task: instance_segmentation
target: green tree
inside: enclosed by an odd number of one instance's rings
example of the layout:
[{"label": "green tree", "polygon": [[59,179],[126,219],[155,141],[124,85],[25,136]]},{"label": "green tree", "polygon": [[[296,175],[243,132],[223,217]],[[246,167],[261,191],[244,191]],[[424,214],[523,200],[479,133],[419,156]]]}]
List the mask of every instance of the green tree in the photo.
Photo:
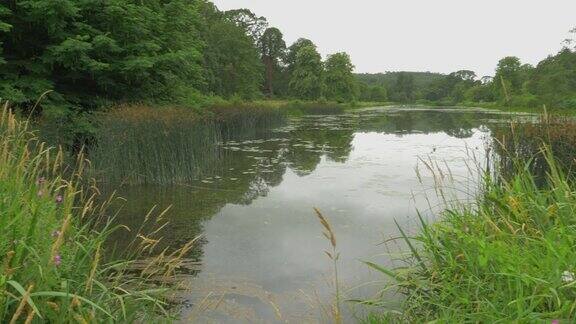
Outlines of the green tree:
[{"label": "green tree", "polygon": [[344,52],[331,55],[328,57],[325,63],[325,95],[327,99],[334,100],[341,102],[348,102],[354,100],[357,95],[357,90],[355,80],[353,73],[354,66],[351,61],[350,56]]},{"label": "green tree", "polygon": [[209,94],[225,97],[239,96],[248,99],[255,98],[259,93],[259,89],[263,79],[263,67],[258,50],[253,41],[244,28],[233,21],[226,14],[222,14],[211,3],[209,8],[205,8],[205,28],[202,36],[207,46],[203,54],[206,83],[204,91]]},{"label": "green tree", "polygon": [[521,67],[522,65],[518,57],[509,56],[500,60],[496,68],[495,81],[495,90],[499,97],[508,100],[511,95],[520,93],[522,86]]},{"label": "green tree", "polygon": [[237,9],[231,10],[224,12],[224,16],[231,21],[244,30],[251,37],[255,44],[260,40],[263,34],[268,27],[268,23],[266,18],[262,16],[258,16],[254,13],[248,9],[245,8],[241,9]]},{"label": "green tree", "polygon": [[261,37],[259,43],[260,50],[266,71],[266,82],[265,89],[268,96],[272,97],[274,94],[273,79],[274,81],[275,71],[279,70],[278,62],[283,57],[286,49],[286,44],[280,31],[276,28],[268,28]]},{"label": "green tree", "polygon": [[295,97],[302,99],[314,100],[320,98],[323,93],[323,66],[321,56],[316,50],[315,46],[305,46],[300,48],[296,56],[296,60],[292,71],[289,85],[291,94]]},{"label": "green tree", "polygon": [[557,54],[549,57],[539,63],[532,74],[531,78],[527,85],[528,90],[539,97],[543,103],[554,106],[563,105],[563,101],[572,100],[576,101],[576,52],[566,48]]},{"label": "green tree", "polygon": [[296,63],[297,53],[304,47],[310,46],[316,49],[316,46],[311,40],[303,38],[300,38],[292,44],[288,49],[285,57],[284,62],[290,72],[292,71]]},{"label": "green tree", "polygon": [[133,4],[125,1],[113,0],[104,2],[63,0],[57,1],[30,0],[9,2],[10,12],[5,20],[14,27],[3,37],[3,49],[7,63],[0,73],[4,90],[11,87],[10,93],[0,93],[2,97],[21,103],[35,100],[45,90],[54,90],[49,99],[64,101],[82,107],[95,108],[98,104],[94,98],[110,100],[139,100],[145,98],[170,99],[181,86],[197,86],[200,81],[202,43],[199,39],[196,28],[199,18],[196,3],[188,0],[175,0],[168,2],[150,0],[142,4]]},{"label": "green tree", "polygon": [[384,102],[388,100],[387,89],[383,86],[372,86],[370,90],[370,101],[379,102]]},{"label": "green tree", "polygon": [[415,96],[415,91],[414,78],[411,74],[404,72],[399,72],[393,87],[393,100],[400,102],[410,102],[414,100]]}]

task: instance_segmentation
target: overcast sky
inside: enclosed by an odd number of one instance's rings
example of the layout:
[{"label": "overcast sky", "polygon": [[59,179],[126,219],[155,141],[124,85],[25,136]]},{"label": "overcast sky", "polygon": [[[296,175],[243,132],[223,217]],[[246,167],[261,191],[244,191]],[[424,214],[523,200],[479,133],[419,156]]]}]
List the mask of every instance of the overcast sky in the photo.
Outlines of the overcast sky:
[{"label": "overcast sky", "polygon": [[492,74],[499,58],[510,55],[518,56],[524,62],[534,64],[561,49],[563,40],[568,37],[568,30],[576,26],[576,0],[213,0],[221,10],[248,8],[259,15],[267,17],[269,24],[282,30],[288,45],[300,37],[309,38],[315,42],[323,55],[345,50],[350,54],[358,72],[413,71],[427,71],[447,73],[462,69],[475,70],[479,76]]}]

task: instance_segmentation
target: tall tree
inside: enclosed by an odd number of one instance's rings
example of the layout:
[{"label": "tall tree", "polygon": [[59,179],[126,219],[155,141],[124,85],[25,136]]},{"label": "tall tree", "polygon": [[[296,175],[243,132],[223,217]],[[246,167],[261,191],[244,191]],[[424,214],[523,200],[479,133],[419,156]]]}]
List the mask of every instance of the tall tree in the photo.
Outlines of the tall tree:
[{"label": "tall tree", "polygon": [[289,47],[284,60],[285,64],[287,67],[289,71],[291,71],[296,63],[296,60],[298,52],[304,47],[310,46],[316,49],[316,46],[311,40],[303,38],[300,38],[296,41]]},{"label": "tall tree", "polygon": [[226,13],[222,14],[211,4],[204,9],[204,23],[203,38],[206,43],[206,47],[204,51],[204,73],[206,81],[205,93],[221,96],[227,98],[235,95],[249,99],[257,96],[262,82],[263,68],[259,53],[253,41],[244,28],[228,18]]},{"label": "tall tree", "polygon": [[244,8],[242,9],[237,9],[231,10],[224,12],[224,16],[246,31],[246,32],[253,40],[255,44],[259,41],[268,26],[268,23],[266,18],[262,16],[258,16],[254,13],[248,9]]},{"label": "tall tree", "polygon": [[519,93],[521,89],[522,85],[521,74],[521,63],[519,58],[513,56],[509,56],[504,58],[499,61],[496,69],[495,80],[494,85],[497,92],[500,97],[509,100],[509,97],[513,94]]},{"label": "tall tree", "polygon": [[353,73],[354,66],[351,61],[350,57],[347,53],[341,52],[329,56],[325,63],[325,95],[327,99],[334,100],[341,102],[348,102],[354,100],[357,95],[356,85]]},{"label": "tall tree", "polygon": [[476,74],[474,71],[468,70],[459,70],[461,71],[454,72],[453,75],[463,81],[474,81],[476,78]]},{"label": "tall tree", "polygon": [[316,49],[315,46],[304,46],[298,50],[295,61],[289,84],[291,93],[294,97],[311,100],[319,99],[323,93],[323,66],[321,56]]},{"label": "tall tree", "polygon": [[278,70],[278,65],[279,59],[283,57],[286,49],[286,44],[283,38],[283,36],[279,29],[275,28],[268,28],[263,34],[259,41],[259,45],[266,72],[266,84],[265,88],[268,96],[271,97],[274,95],[273,78],[274,80],[275,71]]},{"label": "tall tree", "polygon": [[394,94],[393,100],[401,102],[409,102],[413,101],[415,93],[415,89],[414,78],[411,74],[404,72],[400,72],[397,74],[397,78],[393,87],[393,96]]}]

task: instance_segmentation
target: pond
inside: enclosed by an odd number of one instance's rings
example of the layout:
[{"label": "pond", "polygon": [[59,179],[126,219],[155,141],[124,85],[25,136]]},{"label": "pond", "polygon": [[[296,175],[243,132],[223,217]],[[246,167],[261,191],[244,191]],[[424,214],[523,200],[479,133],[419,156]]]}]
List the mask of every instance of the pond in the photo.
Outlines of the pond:
[{"label": "pond", "polygon": [[[386,266],[392,266],[403,249],[402,244],[387,240],[400,235],[396,223],[412,231],[417,230],[417,210],[429,220],[447,201],[473,199],[478,181],[478,168],[486,165],[486,150],[493,126],[508,121],[509,115],[487,110],[435,108],[388,108],[361,109],[338,115],[305,116],[290,118],[287,124],[257,137],[232,140],[220,144],[221,159],[207,175],[193,182],[174,186],[125,186],[119,189],[119,195],[127,199],[118,221],[137,229],[150,208],[157,205],[156,212],[172,206],[163,218],[170,223],[162,229],[160,248],[180,246],[201,235],[188,257],[196,264],[182,280],[188,288],[179,293],[185,304],[182,315],[183,321],[210,322],[322,322],[327,320],[334,297],[332,263],[324,252],[329,246],[313,208],[318,207],[329,221],[335,233],[339,252],[338,277],[344,299],[363,299],[375,297],[386,279],[361,262],[370,261]],[[342,302],[346,318],[351,320],[363,315],[364,307],[357,307],[353,302]],[[130,239],[128,234],[114,236],[119,249]],[[441,199],[438,182],[443,182],[447,190]],[[390,296],[392,305],[398,297]],[[444,170],[431,173],[430,168]]]}]

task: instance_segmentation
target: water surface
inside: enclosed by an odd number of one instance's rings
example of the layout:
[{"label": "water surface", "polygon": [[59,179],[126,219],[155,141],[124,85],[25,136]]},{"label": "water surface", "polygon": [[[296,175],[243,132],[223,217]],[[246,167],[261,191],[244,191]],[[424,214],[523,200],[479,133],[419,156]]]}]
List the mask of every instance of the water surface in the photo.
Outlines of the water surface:
[{"label": "water surface", "polygon": [[[381,244],[386,240],[399,234],[394,220],[409,229],[415,229],[417,209],[428,218],[441,204],[433,189],[438,180],[444,181],[454,191],[450,198],[465,200],[473,197],[478,177],[471,170],[485,162],[485,150],[491,127],[508,119],[506,115],[490,111],[466,109],[372,108],[339,115],[291,118],[287,125],[257,138],[246,138],[220,143],[221,160],[196,181],[168,187],[152,186],[124,186],[118,193],[127,199],[120,221],[132,227],[139,227],[148,210],[156,204],[158,211],[172,205],[165,218],[170,223],[162,232],[160,248],[180,246],[199,235],[203,236],[188,256],[200,264],[188,277],[182,277],[189,289],[181,295],[186,304],[182,317],[187,321],[212,322],[326,322],[333,293],[331,262],[323,251],[330,248],[312,208],[319,208],[329,220],[336,234],[339,253],[339,278],[346,298],[373,298],[382,284],[383,277],[362,264],[362,259],[390,266],[399,255],[395,243]],[[361,310],[352,303],[344,303],[348,320],[362,315]],[[426,166],[439,166],[445,173],[433,175]],[[120,235],[115,238],[120,246],[130,239],[130,235]]]}]

